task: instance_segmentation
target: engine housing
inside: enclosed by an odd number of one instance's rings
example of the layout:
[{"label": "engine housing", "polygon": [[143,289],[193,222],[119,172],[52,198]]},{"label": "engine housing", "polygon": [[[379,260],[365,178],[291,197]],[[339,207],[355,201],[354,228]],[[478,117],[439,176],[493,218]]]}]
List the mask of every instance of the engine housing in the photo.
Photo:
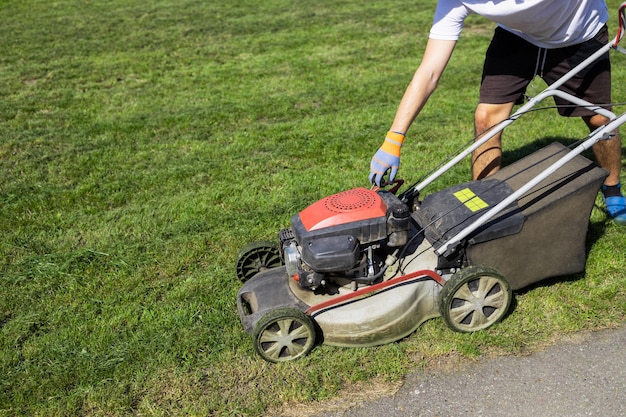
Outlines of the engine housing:
[{"label": "engine housing", "polygon": [[[282,250],[286,250],[285,261],[298,262],[302,261],[308,268],[297,267],[300,273],[309,271],[318,274],[313,281],[320,282],[324,273],[349,271],[367,264],[372,265],[371,249],[367,254],[366,248],[374,245],[396,247],[406,244],[410,221],[410,214],[408,206],[400,201],[394,194],[384,190],[370,190],[363,188],[357,188],[329,196],[316,202],[292,217],[290,230],[281,232],[280,238]],[[363,273],[357,273],[353,271],[352,275],[368,275],[367,271]],[[296,267],[292,266],[290,270],[295,271]]]}]

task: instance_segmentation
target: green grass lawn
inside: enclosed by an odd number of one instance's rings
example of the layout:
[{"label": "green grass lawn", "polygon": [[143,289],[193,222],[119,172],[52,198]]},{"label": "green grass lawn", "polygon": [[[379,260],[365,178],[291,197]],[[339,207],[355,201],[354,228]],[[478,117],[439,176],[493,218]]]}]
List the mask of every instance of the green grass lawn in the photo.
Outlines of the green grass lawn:
[{"label": "green grass lawn", "polygon": [[[505,321],[484,332],[466,335],[451,332],[440,319],[431,320],[404,341],[374,348],[348,349],[320,346],[303,360],[272,366],[254,355],[251,341],[240,325],[235,305],[239,284],[233,268],[238,250],[251,240],[274,239],[277,231],[288,225],[292,215],[323,196],[367,184],[370,158],[383,140],[403,91],[419,62],[436,1],[322,1],[307,3],[237,0],[226,2],[188,0],[134,1],[0,1],[0,338],[0,416],[259,415],[288,404],[329,399],[345,387],[371,380],[393,384],[407,373],[452,355],[514,354],[536,350],[570,332],[619,326],[626,320],[626,230],[607,222],[599,201],[591,216],[587,273],[548,282],[517,294],[515,310]],[[470,140],[483,54],[493,27],[482,19],[471,19],[440,86],[408,135],[400,176],[414,182],[446,156]],[[558,118],[554,109],[528,114],[505,132],[508,163],[547,141],[577,139],[586,135],[582,121]],[[626,102],[626,58],[614,52],[614,101]],[[437,184],[442,187],[468,180],[470,164],[461,164]],[[610,28],[615,32],[617,1],[608,1],[612,14]]]}]

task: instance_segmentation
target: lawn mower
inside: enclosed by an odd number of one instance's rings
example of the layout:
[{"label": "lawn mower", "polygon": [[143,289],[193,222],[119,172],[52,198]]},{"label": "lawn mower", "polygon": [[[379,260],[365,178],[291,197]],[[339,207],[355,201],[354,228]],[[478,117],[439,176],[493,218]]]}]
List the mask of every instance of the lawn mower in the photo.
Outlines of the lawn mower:
[{"label": "lawn mower", "polygon": [[[625,53],[618,45],[624,30],[625,3],[619,8],[619,31],[615,39],[521,107],[509,118],[502,122],[424,179],[400,193],[403,182],[397,181],[389,188],[356,188],[332,195],[315,202],[292,217],[290,226],[280,231],[276,242],[255,242],[243,247],[236,261],[236,275],[244,283],[237,295],[237,305],[243,327],[252,337],[255,351],[265,360],[275,362],[294,360],[307,354],[319,343],[338,346],[366,347],[397,341],[412,333],[426,320],[440,316],[451,329],[461,332],[473,332],[485,329],[502,320],[509,310],[515,291],[547,278],[575,274],[584,271],[586,260],[585,243],[590,214],[600,187],[608,173],[581,154],[598,141],[608,139],[626,119],[626,113],[618,116],[603,108],[570,95],[558,89],[567,80],[612,48]],[[420,197],[422,190],[492,137],[544,99],[551,96],[559,96],[578,106],[584,106],[608,118],[609,122],[571,147],[553,143],[505,167],[486,179],[463,183]]]}]

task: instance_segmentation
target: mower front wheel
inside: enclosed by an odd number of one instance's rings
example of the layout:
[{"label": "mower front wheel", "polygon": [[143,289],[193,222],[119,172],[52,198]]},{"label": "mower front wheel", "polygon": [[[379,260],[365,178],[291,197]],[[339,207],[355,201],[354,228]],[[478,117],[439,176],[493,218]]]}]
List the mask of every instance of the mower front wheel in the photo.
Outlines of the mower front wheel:
[{"label": "mower front wheel", "polygon": [[440,312],[447,325],[452,329],[459,332],[473,332],[485,329],[503,319],[510,307],[513,295],[508,281],[494,269],[481,266],[469,266],[454,274],[441,290],[440,297]]},{"label": "mower front wheel", "polygon": [[243,247],[239,253],[236,264],[236,276],[244,283],[261,271],[272,268],[281,266],[282,262],[280,256],[277,244],[267,241],[257,241],[249,244]]},{"label": "mower front wheel", "polygon": [[265,360],[273,363],[294,360],[308,354],[315,347],[316,333],[313,321],[301,311],[293,308],[283,308],[270,311],[262,317],[256,325],[253,332],[254,350]]}]

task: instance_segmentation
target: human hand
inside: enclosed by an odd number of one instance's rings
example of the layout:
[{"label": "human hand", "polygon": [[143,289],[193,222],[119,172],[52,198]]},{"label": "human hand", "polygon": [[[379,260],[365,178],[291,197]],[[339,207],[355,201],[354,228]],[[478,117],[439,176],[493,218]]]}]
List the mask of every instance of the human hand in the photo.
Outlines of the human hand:
[{"label": "human hand", "polygon": [[[400,165],[400,151],[405,135],[397,132],[389,131],[382,146],[380,147],[371,160],[369,180],[372,184],[379,186],[384,186],[385,184],[393,182]],[[386,182],[383,178],[390,169],[389,177]]]}]

